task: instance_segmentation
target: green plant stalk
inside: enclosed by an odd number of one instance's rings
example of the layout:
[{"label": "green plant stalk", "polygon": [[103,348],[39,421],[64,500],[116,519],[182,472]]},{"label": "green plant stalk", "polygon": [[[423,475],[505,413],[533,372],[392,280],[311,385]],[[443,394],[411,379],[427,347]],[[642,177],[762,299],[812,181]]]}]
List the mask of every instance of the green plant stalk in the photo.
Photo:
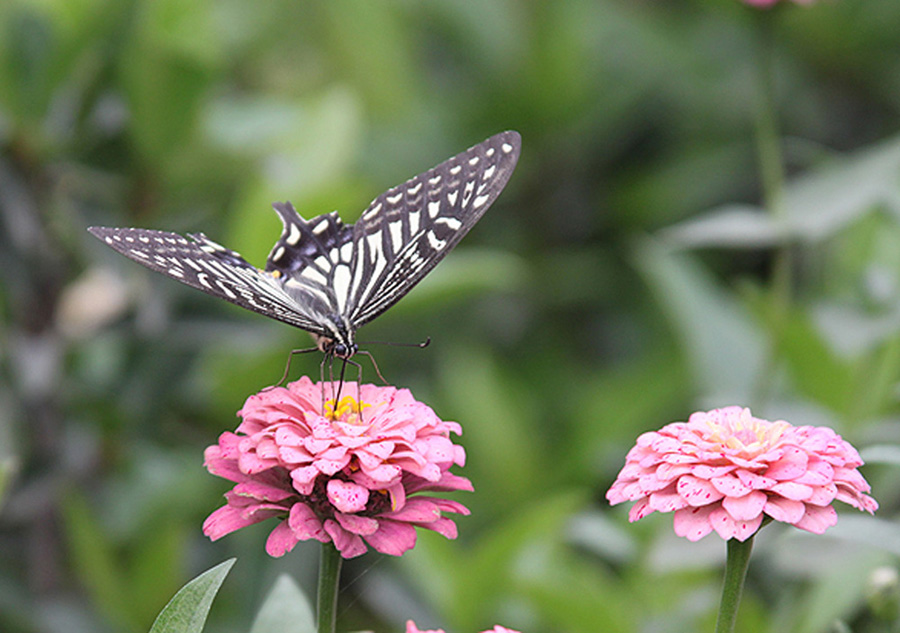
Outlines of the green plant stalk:
[{"label": "green plant stalk", "polygon": [[[764,204],[776,226],[783,231],[787,215],[784,199],[785,183],[785,172],[778,126],[776,89],[775,84],[775,50],[773,32],[775,11],[762,11],[754,9],[758,27],[758,41],[757,98],[755,133]],[[761,404],[768,399],[774,384],[775,370],[788,320],[792,293],[791,282],[793,273],[790,246],[787,242],[779,245],[775,254],[771,284],[770,341],[766,359],[756,390],[756,398]]]},{"label": "green plant stalk", "polygon": [[317,633],[335,633],[337,602],[341,568],[343,559],[335,546],[331,543],[325,543],[321,546],[317,600]]},{"label": "green plant stalk", "polygon": [[752,536],[743,542],[733,538],[727,541],[727,555],[723,589],[715,632],[720,633],[729,633],[733,632],[750,558],[754,537]]}]

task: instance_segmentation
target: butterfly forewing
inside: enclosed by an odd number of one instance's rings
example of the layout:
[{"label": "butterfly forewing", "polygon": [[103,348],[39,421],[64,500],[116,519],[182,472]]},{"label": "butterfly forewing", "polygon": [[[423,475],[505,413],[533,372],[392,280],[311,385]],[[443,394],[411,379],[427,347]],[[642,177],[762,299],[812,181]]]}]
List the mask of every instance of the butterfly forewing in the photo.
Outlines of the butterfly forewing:
[{"label": "butterfly forewing", "polygon": [[297,310],[296,301],[281,288],[279,283],[247,262],[238,254],[210,240],[201,234],[191,236],[191,240],[171,232],[126,228],[90,227],[89,231],[118,252],[151,269],[206,293],[304,329],[318,332],[321,328],[309,316]]},{"label": "butterfly forewing", "polygon": [[354,259],[348,279],[347,309],[356,327],[372,320],[410,291],[470,230],[499,195],[512,174],[519,155],[521,142],[518,133],[509,131],[494,136],[462,153],[378,196],[369,206],[353,228]]},{"label": "butterfly forewing", "polygon": [[498,134],[375,198],[355,225],[344,225],[335,212],[304,220],[288,202],[273,205],[283,224],[283,232],[270,253],[264,271],[255,268],[235,252],[218,245],[201,234],[186,238],[173,233],[140,229],[93,227],[88,230],[120,253],[149,268],[206,293],[338,342],[353,354],[355,330],[393,305],[427,274],[473,226],[502,191],[516,164],[521,147],[518,133],[511,131]]}]

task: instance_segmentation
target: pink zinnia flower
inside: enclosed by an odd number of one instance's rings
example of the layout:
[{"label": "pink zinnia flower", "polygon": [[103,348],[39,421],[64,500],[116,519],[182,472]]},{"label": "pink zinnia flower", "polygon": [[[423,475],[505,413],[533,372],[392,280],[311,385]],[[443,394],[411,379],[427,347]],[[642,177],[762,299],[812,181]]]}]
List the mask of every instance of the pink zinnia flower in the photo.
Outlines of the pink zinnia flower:
[{"label": "pink zinnia flower", "polygon": [[606,496],[611,504],[636,500],[629,513],[630,522],[636,521],[655,511],[674,512],[675,533],[695,542],[714,530],[724,539],[736,538],[742,542],[758,531],[764,515],[820,535],[838,520],[831,503],[837,499],[874,514],[878,503],[866,494],[871,488],[857,469],[863,463],[855,449],[828,427],[794,427],[784,421],[771,422],[753,417],[748,409],[735,406],[692,414],[688,422],[671,423],[658,431],[642,434],[626,457],[626,463]]},{"label": "pink zinnia flower", "polygon": [[327,401],[322,412],[323,394],[333,394],[337,383],[316,384],[305,377],[289,385],[268,389],[249,397],[239,414],[243,419],[236,433],[222,433],[217,444],[205,450],[205,465],[211,473],[237,483],[226,495],[227,504],[210,515],[203,524],[204,533],[215,540],[237,529],[274,517],[281,520],[267,539],[266,550],[272,556],[282,556],[303,539],[332,542],[346,559],[365,553],[367,543],[381,553],[399,555],[415,546],[417,527],[431,529],[451,539],[457,536],[456,525],[445,513],[469,514],[467,508],[456,502],[431,496],[413,495],[425,491],[473,490],[468,479],[449,473],[452,464],[465,465],[465,449],[452,443],[449,435],[462,433],[458,423],[441,421],[431,408],[415,400],[408,390],[344,382],[341,402]]},{"label": "pink zinnia flower", "polygon": [[[406,623],[406,633],[445,633],[444,629],[430,630],[420,630],[411,619]],[[497,625],[493,628],[482,632],[483,633],[518,633],[520,632]]]}]

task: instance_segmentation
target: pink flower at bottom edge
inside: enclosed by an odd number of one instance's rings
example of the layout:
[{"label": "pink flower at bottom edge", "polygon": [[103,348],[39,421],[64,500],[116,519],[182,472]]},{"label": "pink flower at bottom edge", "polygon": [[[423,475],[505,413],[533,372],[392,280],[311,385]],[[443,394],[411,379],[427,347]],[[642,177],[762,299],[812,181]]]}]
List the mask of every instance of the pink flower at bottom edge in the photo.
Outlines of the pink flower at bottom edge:
[{"label": "pink flower at bottom edge", "polygon": [[872,514],[879,506],[869,495],[870,486],[857,470],[863,463],[856,450],[828,427],[794,427],[784,421],[772,422],[752,417],[749,409],[734,406],[693,414],[688,421],[669,424],[658,431],[642,434],[627,455],[625,464],[606,496],[612,505],[627,501],[636,501],[629,513],[629,521],[636,521],[656,511],[674,513],[675,534],[695,542],[714,530],[724,539],[736,538],[743,542],[757,531],[765,516],[820,535],[837,522],[837,515],[831,503],[839,500]]},{"label": "pink flower at bottom edge", "polygon": [[[210,472],[236,483],[226,495],[226,505],[213,512],[203,524],[204,533],[214,540],[243,527],[274,517],[280,520],[267,539],[266,550],[271,556],[282,556],[300,541],[311,539],[334,544],[345,558],[359,556],[370,546],[382,553],[400,555],[416,544],[416,528],[426,528],[455,539],[457,527],[448,514],[469,514],[466,507],[451,500],[419,493],[473,490],[468,479],[450,473],[450,466],[465,464],[465,451],[449,438],[462,432],[458,423],[441,421],[429,407],[415,400],[408,390],[351,383],[314,383],[305,377],[296,382],[263,391],[249,397],[238,415],[243,419],[235,433],[227,432],[205,451],[205,464]],[[343,396],[337,403],[332,396],[338,388]]]},{"label": "pink flower at bottom edge", "polygon": [[[406,624],[406,633],[445,633],[443,629],[431,630],[419,630],[412,620],[408,620]],[[520,633],[517,631],[506,628],[496,624],[495,627],[489,630],[484,631],[481,633]]]}]

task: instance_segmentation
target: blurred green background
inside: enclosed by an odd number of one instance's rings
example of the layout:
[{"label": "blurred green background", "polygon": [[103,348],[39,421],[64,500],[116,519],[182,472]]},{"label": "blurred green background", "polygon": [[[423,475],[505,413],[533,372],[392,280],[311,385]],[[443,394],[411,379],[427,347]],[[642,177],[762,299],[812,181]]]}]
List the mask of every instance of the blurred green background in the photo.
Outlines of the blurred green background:
[{"label": "blurred green background", "polygon": [[[305,217],[336,209],[350,223],[374,196],[500,130],[517,129],[524,137],[521,161],[504,194],[464,241],[409,297],[360,332],[360,340],[433,341],[427,350],[371,346],[384,375],[462,426],[475,493],[455,496],[473,510],[453,543],[427,532],[402,560],[370,554],[345,565],[339,630],[402,631],[405,619],[457,633],[483,630],[497,622],[532,633],[712,631],[725,547],[715,534],[694,545],[672,535],[671,515],[655,515],[629,526],[626,507],[609,508],[603,496],[636,436],[702,408],[745,403],[761,416],[832,426],[862,450],[880,509],[876,520],[842,506],[839,525],[820,538],[772,525],[758,537],[739,624],[740,631],[827,631],[840,619],[859,631],[876,631],[897,614],[900,373],[900,4],[895,0],[836,0],[760,14],[735,0],[455,1],[9,0],[0,3],[0,590],[0,630],[10,633],[142,632],[183,582],[230,556],[239,558],[212,610],[208,632],[245,632],[278,574],[288,571],[306,591],[313,591],[318,545],[301,546],[279,561],[263,554],[267,522],[210,544],[199,528],[228,485],[202,469],[202,449],[237,424],[235,413],[249,394],[279,379],[288,349],[308,346],[307,334],[221,302],[147,271],[108,249],[84,230],[94,224],[203,232],[261,266],[281,229],[270,203],[290,199]],[[761,47],[773,53],[783,154],[788,174],[784,216],[777,223],[764,212],[755,140]],[[790,301],[779,300],[770,283],[778,256],[791,261]],[[294,372],[318,377],[319,360],[311,355],[295,362]]]}]

